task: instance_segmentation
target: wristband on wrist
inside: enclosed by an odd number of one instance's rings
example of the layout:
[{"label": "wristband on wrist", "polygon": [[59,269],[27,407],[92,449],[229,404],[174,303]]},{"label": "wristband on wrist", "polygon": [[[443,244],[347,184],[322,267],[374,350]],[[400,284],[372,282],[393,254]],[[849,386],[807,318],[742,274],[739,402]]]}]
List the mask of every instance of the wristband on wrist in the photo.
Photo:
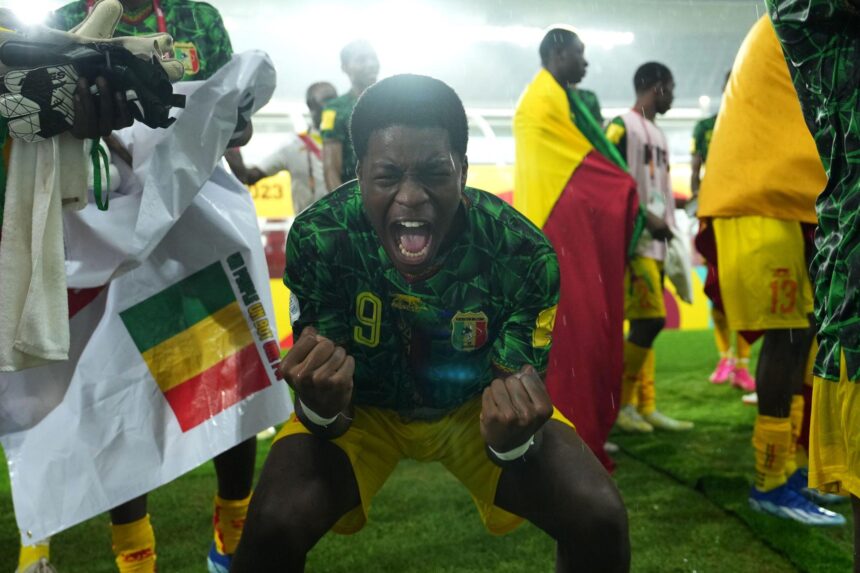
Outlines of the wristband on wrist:
[{"label": "wristband on wrist", "polygon": [[335,422],[339,414],[329,418],[322,417],[311,409],[299,399],[299,403],[301,404],[302,410],[309,421],[315,425],[325,428]]},{"label": "wristband on wrist", "polygon": [[511,449],[505,452],[498,452],[488,445],[489,450],[501,461],[511,461],[523,457],[526,453],[535,443],[535,437],[533,434],[525,443],[517,447]]}]

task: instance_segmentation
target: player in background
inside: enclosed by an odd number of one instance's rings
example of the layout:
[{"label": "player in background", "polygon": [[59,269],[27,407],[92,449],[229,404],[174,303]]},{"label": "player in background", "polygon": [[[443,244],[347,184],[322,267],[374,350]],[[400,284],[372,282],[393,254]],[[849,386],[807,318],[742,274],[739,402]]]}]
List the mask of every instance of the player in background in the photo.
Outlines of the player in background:
[{"label": "player in background", "polygon": [[325,183],[328,190],[332,191],[344,183],[356,178],[356,159],[349,128],[352,111],[360,95],[370,86],[376,82],[379,71],[379,60],[372,46],[364,40],[356,40],[344,46],[340,53],[341,69],[350,79],[350,91],[330,101],[323,111],[321,122],[321,131],[323,142],[323,159]]},{"label": "player in background", "polygon": [[806,462],[796,446],[802,431],[804,402],[802,391],[814,332],[810,322],[813,303],[808,267],[815,221],[815,199],[827,182],[814,141],[807,130],[785,58],[770,20],[765,15],[751,28],[736,57],[708,153],[708,166],[699,195],[700,232],[695,243],[710,264],[705,293],[724,311],[729,327],[752,340],[764,335],[756,373],[758,408],[752,439],[755,461],[755,481],[749,492],[749,504],[756,510],[809,525],[841,525],[845,518],[819,506],[826,501],[807,488]]},{"label": "player in background", "polygon": [[673,431],[685,431],[693,428],[693,422],[676,420],[657,410],[655,381],[656,367],[654,341],[665,326],[666,313],[663,290],[664,277],[663,264],[666,254],[666,244],[673,236],[675,202],[671,187],[668,143],[664,133],[654,122],[657,115],[666,113],[671,107],[675,82],[669,67],[657,62],[649,62],[639,67],[634,76],[635,102],[631,110],[613,119],[607,127],[606,134],[625,159],[630,173],[636,181],[640,202],[646,212],[646,228],[629,263],[625,279],[625,316],[631,324],[624,350],[624,370],[619,414],[616,423],[625,432],[652,432],[654,428]]}]

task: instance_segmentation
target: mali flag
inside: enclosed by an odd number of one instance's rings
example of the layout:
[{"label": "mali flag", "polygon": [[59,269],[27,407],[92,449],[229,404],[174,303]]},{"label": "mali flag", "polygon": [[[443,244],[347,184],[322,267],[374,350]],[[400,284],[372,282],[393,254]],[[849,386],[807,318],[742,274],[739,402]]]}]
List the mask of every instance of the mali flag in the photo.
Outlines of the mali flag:
[{"label": "mali flag", "polygon": [[546,382],[554,403],[576,426],[578,433],[609,469],[613,465],[602,448],[617,415],[622,373],[623,334],[623,278],[629,249],[634,245],[642,225],[635,182],[627,172],[625,163],[575,93],[568,94],[547,70],[541,69],[521,97],[514,116],[514,133],[516,148],[514,205],[545,233],[555,247],[561,272],[561,291]]},{"label": "mali flag", "polygon": [[247,397],[269,386],[269,379],[246,315],[245,303],[252,319],[258,302],[254,294],[243,293],[241,302],[235,295],[233,282],[219,261],[178,282],[120,313],[121,319],[146,363],[153,378],[174,413],[183,432],[190,430]]}]

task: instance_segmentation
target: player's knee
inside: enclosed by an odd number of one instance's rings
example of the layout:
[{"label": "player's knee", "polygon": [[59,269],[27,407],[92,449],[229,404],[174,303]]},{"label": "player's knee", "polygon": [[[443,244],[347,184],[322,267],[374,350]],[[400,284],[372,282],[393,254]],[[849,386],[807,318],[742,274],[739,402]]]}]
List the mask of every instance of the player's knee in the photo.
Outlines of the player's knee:
[{"label": "player's knee", "polygon": [[581,546],[586,538],[600,544],[604,550],[620,559],[626,559],[629,552],[629,538],[627,512],[620,494],[612,481],[607,479],[603,484],[589,487],[586,495],[577,496],[576,507],[566,512],[566,522],[561,526],[562,537],[558,542]]},{"label": "player's knee", "polygon": [[666,321],[664,317],[654,317],[656,318],[638,319],[631,322],[631,328],[629,340],[635,344],[645,347],[650,347],[657,336],[665,327]]},{"label": "player's knee", "polygon": [[609,540],[615,540],[619,542],[627,537],[628,526],[627,521],[627,511],[619,492],[612,481],[608,480],[592,491],[591,499],[592,501],[586,509],[589,513],[589,522],[601,532],[600,536]]},{"label": "player's knee", "polygon": [[647,326],[650,332],[655,336],[661,332],[665,328],[666,322],[665,317],[654,317],[656,318],[647,319]]},{"label": "player's knee", "polygon": [[259,542],[267,544],[274,543],[298,553],[305,553],[311,549],[316,540],[324,534],[328,528],[319,509],[321,505],[316,500],[313,494],[315,488],[310,487],[305,490],[288,496],[268,496],[262,499],[255,500],[255,510],[248,518],[254,520],[253,530]]}]

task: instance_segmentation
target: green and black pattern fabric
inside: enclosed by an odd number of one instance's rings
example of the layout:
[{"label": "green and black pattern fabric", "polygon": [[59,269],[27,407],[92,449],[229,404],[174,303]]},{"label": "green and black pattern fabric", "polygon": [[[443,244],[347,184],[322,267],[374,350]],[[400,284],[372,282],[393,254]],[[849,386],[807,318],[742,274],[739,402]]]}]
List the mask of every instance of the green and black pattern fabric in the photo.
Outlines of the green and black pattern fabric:
[{"label": "green and black pattern fabric", "polygon": [[437,419],[481,392],[493,380],[493,367],[512,373],[529,363],[542,373],[546,369],[559,290],[559,269],[554,249],[544,235],[516,210],[492,194],[467,187],[460,213],[465,219],[464,232],[436,259],[437,271],[423,280],[410,282],[394,268],[365,215],[357,182],[348,182],[298,215],[288,236],[285,282],[295,297],[290,306],[296,337],[306,325],[314,325],[322,335],[345,347],[356,363],[353,400],[356,404],[393,409],[412,419]]},{"label": "green and black pattern fabric", "polygon": [[828,183],[815,204],[820,224],[815,240],[816,252],[810,267],[815,291],[815,311],[820,347],[815,367],[815,375],[832,380],[840,379],[840,353],[845,352],[849,380],[860,380],[860,0],[767,0],[768,9],[784,51],[808,126],[814,137],[828,177]]},{"label": "green and black pattern fabric", "polygon": [[628,170],[625,158],[621,154],[616,146],[611,143],[604,132],[602,126],[602,117],[599,122],[594,116],[581,96],[583,90],[569,90],[568,97],[571,108],[572,121],[594,147],[599,152],[623,170]]},{"label": "green and black pattern fabric", "polygon": [[569,90],[569,95],[576,93],[584,106],[590,113],[597,123],[602,126],[604,119],[599,100],[595,92],[585,89],[573,88]]},{"label": "green and black pattern fabric", "polygon": [[[233,52],[231,42],[218,10],[208,3],[189,0],[161,0],[161,7],[165,15],[167,32],[173,37],[175,44],[175,54],[185,67],[184,81],[207,80],[231,59]],[[126,11],[115,32],[115,36],[137,36],[159,32],[157,18],[151,4],[147,4],[135,11]],[[87,12],[87,1],[77,0],[58,9],[52,16],[50,24],[58,29],[69,30],[82,21]]]},{"label": "green and black pattern fabric", "polygon": [[324,141],[334,141],[342,143],[342,158],[341,181],[345,183],[356,178],[355,170],[357,161],[349,131],[351,115],[357,101],[356,97],[350,91],[328,102],[324,109],[321,122],[321,135]]},{"label": "green and black pattern fabric", "polygon": [[712,116],[701,120],[696,123],[694,127],[691,150],[692,154],[697,154],[701,156],[703,162],[706,162],[709,147],[717,118],[716,114]]}]

